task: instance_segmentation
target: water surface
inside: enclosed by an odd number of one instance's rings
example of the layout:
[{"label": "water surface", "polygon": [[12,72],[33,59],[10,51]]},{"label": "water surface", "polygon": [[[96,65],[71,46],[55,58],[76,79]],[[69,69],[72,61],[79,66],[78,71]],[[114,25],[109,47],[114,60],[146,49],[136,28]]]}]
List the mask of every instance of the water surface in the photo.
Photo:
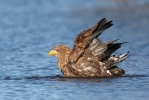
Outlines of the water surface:
[{"label": "water surface", "polygon": [[[149,88],[149,66],[149,32],[148,24],[149,18],[149,4],[147,0],[132,0],[128,2],[122,1],[113,0],[109,2],[106,0],[105,1],[99,0],[90,1],[86,0],[78,1],[80,0],[75,1],[57,0],[58,1],[40,0],[0,0],[0,62],[0,100],[63,100],[74,100],[78,99],[85,100],[91,100],[89,99],[97,100],[101,99],[110,100],[148,100],[149,98],[148,94]],[[93,79],[74,79],[64,78],[60,71],[58,70],[57,65],[57,59],[54,57],[48,57],[47,52],[54,47],[55,44],[66,44],[72,48],[73,44],[74,37],[80,32],[91,27],[99,21],[102,17],[105,17],[109,20],[113,20],[114,25],[103,33],[100,37],[103,41],[107,41],[115,39],[120,38],[119,42],[129,42],[128,44],[124,44],[122,48],[118,50],[115,54],[123,53],[129,51],[131,52],[131,56],[125,61],[118,65],[124,69],[126,73],[124,77],[116,78],[105,78],[101,79],[97,78]]]}]

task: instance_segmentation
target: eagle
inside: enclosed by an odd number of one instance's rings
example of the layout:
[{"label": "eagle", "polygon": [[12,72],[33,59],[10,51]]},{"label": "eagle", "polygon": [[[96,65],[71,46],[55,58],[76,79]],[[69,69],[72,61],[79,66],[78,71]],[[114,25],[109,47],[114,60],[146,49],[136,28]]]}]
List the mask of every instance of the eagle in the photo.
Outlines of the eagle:
[{"label": "eagle", "polygon": [[63,44],[59,44],[54,47],[54,49],[49,51],[48,54],[50,56],[55,56],[58,60],[58,68],[60,69],[64,76],[65,77],[79,78],[80,77],[84,78],[101,77],[120,77],[124,75],[125,73],[125,71],[116,65],[120,63],[130,56],[129,52],[117,55],[118,56],[112,55],[116,50],[120,48],[122,44],[126,43],[128,42],[119,43],[115,42],[120,39],[117,39],[102,43],[102,42],[98,37],[103,31],[107,29],[113,25],[112,21],[107,21],[107,19],[105,18],[103,18],[95,25],[91,28],[87,30],[85,30],[81,32],[76,37],[74,41],[74,45],[72,49],[71,49],[67,46]]}]

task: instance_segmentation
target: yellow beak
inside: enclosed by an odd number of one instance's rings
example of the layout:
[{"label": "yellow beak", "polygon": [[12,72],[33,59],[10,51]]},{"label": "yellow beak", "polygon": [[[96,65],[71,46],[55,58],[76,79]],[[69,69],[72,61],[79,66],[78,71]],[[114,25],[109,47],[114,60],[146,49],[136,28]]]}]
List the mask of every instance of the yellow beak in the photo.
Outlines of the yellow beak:
[{"label": "yellow beak", "polygon": [[52,56],[57,54],[57,51],[55,50],[51,50],[48,52],[48,56]]}]

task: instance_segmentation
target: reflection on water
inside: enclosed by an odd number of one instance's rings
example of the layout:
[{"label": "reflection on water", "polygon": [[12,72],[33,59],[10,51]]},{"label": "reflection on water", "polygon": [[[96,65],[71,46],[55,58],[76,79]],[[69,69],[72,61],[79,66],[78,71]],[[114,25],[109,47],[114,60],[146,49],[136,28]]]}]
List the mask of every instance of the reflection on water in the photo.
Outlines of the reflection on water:
[{"label": "reflection on water", "polygon": [[[1,51],[0,58],[1,63],[0,66],[0,100],[8,100],[12,99],[17,100],[39,100],[61,99],[68,100],[75,100],[79,98],[86,100],[90,100],[91,97],[94,100],[104,99],[109,100],[113,99],[116,100],[148,100],[149,98],[148,94],[149,88],[148,89],[149,78],[148,74],[149,70],[148,66],[149,62],[148,52],[149,48],[148,44],[149,42],[148,26],[149,14],[149,4],[148,0],[102,0],[88,1],[84,0],[78,1],[71,1],[59,0],[55,1],[43,0],[12,0],[14,1],[6,0],[1,0],[0,7],[0,53]],[[79,78],[80,79],[72,78],[64,78],[60,72],[57,67],[57,59],[53,57],[48,58],[47,53],[55,44],[62,43],[66,44],[70,47],[72,47],[74,38],[79,32],[89,28],[99,21],[102,17],[107,17],[108,20],[113,20],[114,26],[104,32],[100,37],[103,41],[107,41],[115,39],[120,38],[119,42],[130,42],[125,45],[119,50],[114,54],[119,54],[127,51],[131,51],[131,56],[125,61],[118,66],[124,69],[126,73],[123,77],[113,78],[93,78],[89,79]]]}]

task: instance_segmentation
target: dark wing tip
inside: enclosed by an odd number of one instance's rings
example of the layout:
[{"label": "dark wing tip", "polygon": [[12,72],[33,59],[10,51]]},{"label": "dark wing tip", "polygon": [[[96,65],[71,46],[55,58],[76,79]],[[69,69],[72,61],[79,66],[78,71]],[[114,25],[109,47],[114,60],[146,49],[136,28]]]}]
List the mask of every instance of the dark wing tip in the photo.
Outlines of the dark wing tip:
[{"label": "dark wing tip", "polygon": [[113,22],[112,20],[110,21],[105,24],[104,24],[103,28],[107,29],[108,28],[112,26],[113,25],[112,21]]},{"label": "dark wing tip", "polygon": [[113,43],[119,40],[120,39],[116,39],[111,41],[108,43]]},{"label": "dark wing tip", "polygon": [[86,44],[85,49],[89,46],[92,41],[96,38],[105,30],[112,26],[113,24],[113,22],[112,24],[113,20],[107,22],[106,18],[101,19],[98,23],[98,24],[96,28],[92,33],[92,37],[90,38]]},{"label": "dark wing tip", "polygon": [[128,43],[130,42],[122,42],[124,43],[120,43],[123,44]]},{"label": "dark wing tip", "polygon": [[106,20],[108,19],[104,18],[102,19],[98,22],[98,26],[99,24],[104,22],[104,23],[108,21]]}]

